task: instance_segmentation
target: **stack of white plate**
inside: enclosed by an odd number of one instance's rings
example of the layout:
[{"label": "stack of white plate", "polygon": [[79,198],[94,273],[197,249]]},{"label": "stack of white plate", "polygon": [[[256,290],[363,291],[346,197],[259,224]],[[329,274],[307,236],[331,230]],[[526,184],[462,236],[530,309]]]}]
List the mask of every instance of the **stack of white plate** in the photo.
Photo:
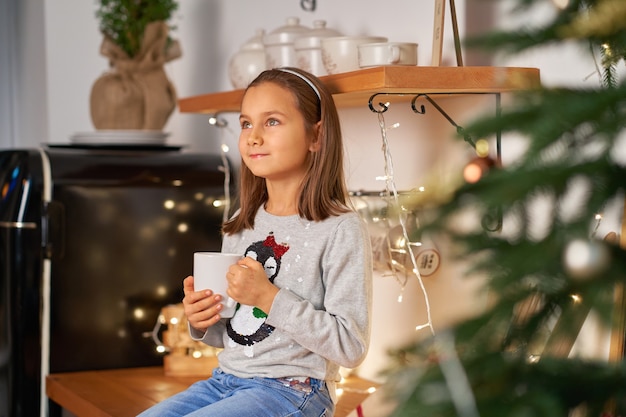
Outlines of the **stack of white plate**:
[{"label": "stack of white plate", "polygon": [[155,130],[99,130],[91,132],[84,132],[76,133],[70,137],[70,141],[75,144],[121,145],[135,146],[140,145],[163,145],[169,133]]}]

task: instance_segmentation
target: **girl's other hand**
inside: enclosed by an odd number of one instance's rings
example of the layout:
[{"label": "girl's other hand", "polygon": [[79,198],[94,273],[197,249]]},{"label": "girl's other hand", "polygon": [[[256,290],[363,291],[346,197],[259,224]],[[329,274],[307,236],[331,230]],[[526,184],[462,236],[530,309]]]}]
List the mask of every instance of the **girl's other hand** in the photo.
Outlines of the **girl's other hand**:
[{"label": "girl's other hand", "polygon": [[201,332],[205,332],[207,328],[212,326],[218,322],[221,317],[219,313],[223,307],[221,303],[222,299],[222,295],[215,294],[210,290],[194,291],[194,281],[193,276],[189,276],[184,279],[183,284],[184,296],[183,301],[184,311],[188,321],[192,327]]},{"label": "girl's other hand", "polygon": [[241,304],[258,307],[268,315],[274,299],[279,289],[269,281],[265,270],[262,264],[252,258],[246,257],[238,261],[236,265],[232,265],[227,273],[228,285],[227,295]]}]

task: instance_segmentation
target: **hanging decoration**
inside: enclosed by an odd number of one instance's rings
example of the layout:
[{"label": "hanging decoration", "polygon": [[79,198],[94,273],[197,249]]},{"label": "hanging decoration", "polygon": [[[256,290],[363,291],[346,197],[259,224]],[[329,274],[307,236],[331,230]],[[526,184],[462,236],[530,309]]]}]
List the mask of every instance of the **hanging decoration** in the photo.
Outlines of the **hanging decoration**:
[{"label": "hanging decoration", "polygon": [[602,241],[594,239],[576,239],[567,244],[564,251],[563,258],[564,268],[571,278],[577,280],[584,280],[598,276],[605,272],[609,265],[610,261],[610,252],[606,243]]},{"label": "hanging decoration", "polygon": [[601,212],[594,215],[595,224],[590,234],[589,238],[581,238],[572,240],[565,245],[562,261],[565,270],[572,279],[582,281],[599,276],[606,271],[611,261],[611,254],[609,249],[609,245],[619,245],[619,238],[616,232],[608,232],[601,241],[596,237],[604,216]]}]

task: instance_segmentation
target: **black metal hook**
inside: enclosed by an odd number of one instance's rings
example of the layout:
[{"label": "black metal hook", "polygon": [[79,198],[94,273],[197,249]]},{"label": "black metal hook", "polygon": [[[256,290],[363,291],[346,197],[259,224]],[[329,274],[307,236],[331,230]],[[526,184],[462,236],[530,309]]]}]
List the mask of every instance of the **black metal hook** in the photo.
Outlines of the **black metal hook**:
[{"label": "black metal hook", "polygon": [[486,230],[490,232],[497,232],[502,230],[503,224],[503,216],[502,207],[497,207],[491,210],[493,212],[485,214],[481,222],[481,226]]},{"label": "black metal hook", "polygon": [[[419,98],[422,97],[429,101],[441,115],[448,120],[450,124],[456,128],[457,133],[463,137],[465,141],[475,149],[476,147],[475,143],[469,134],[467,134],[463,127],[459,126],[445,110],[434,100],[427,94],[423,93],[413,94],[414,96],[411,102],[411,107],[414,112],[418,114],[426,114],[426,107],[422,104],[418,108],[416,103]],[[378,108],[375,107],[374,100],[378,95],[387,95],[406,96],[406,93],[375,93],[368,99],[368,105],[371,111],[380,114],[386,112],[389,108],[389,103],[378,102]]]},{"label": "black metal hook", "polygon": [[375,93],[370,97],[368,101],[368,105],[371,111],[377,113],[381,114],[385,112],[389,109],[389,104],[380,102],[378,103],[379,109],[375,109],[373,102],[374,98],[379,95],[384,95],[387,93]]},{"label": "black metal hook", "polygon": [[303,10],[308,11],[315,11],[316,7],[316,0],[301,0],[300,3],[301,6]]},{"label": "black metal hook", "polygon": [[425,114],[426,110],[424,105],[422,104],[421,103],[419,111],[416,107],[416,102],[419,97],[423,95],[424,94],[419,94],[415,96],[414,97],[411,102],[411,107],[414,112],[418,114]]}]

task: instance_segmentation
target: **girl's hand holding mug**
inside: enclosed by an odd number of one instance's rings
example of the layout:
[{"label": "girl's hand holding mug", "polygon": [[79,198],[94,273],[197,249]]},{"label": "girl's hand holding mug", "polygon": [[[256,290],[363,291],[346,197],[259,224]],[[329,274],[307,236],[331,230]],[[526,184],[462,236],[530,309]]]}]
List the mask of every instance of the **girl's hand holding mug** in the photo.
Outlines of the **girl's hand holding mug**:
[{"label": "girl's hand holding mug", "polygon": [[267,274],[263,265],[250,257],[246,257],[239,260],[236,265],[232,265],[227,273],[228,285],[227,295],[231,298],[242,304],[258,307],[268,315],[275,296],[279,290],[268,278]]},{"label": "girl's hand holding mug", "polygon": [[209,327],[217,323],[221,318],[220,312],[224,309],[222,303],[223,297],[219,294],[215,294],[210,290],[194,291],[194,276],[189,276],[183,280],[184,297],[183,300],[184,311],[188,321],[191,326],[196,329],[203,332]]}]

